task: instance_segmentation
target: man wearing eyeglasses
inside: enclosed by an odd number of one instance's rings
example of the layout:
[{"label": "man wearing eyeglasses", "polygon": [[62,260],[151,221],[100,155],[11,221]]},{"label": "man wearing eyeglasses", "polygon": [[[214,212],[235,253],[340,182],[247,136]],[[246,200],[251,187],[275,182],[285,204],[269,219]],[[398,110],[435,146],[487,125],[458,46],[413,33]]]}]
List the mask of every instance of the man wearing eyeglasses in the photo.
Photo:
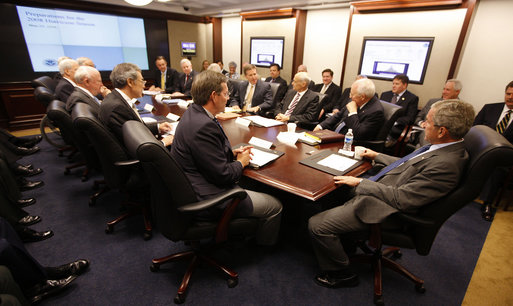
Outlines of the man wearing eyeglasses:
[{"label": "man wearing eyeglasses", "polygon": [[[100,107],[99,119],[118,139],[123,144],[122,125],[129,120],[135,120],[143,122],[136,108],[135,104],[138,98],[142,97],[144,88],[146,82],[142,76],[141,71],[137,65],[129,63],[121,63],[114,68],[110,75],[110,79],[115,89],[109,94],[105,98]],[[158,123],[155,122],[146,124],[150,131],[155,135],[163,134],[171,131],[171,126],[168,122]],[[161,140],[166,147],[173,142],[173,135],[168,135]]]},{"label": "man wearing eyeglasses", "polygon": [[[175,133],[175,138],[171,150],[171,154],[176,162],[182,168],[190,182],[199,200],[209,199],[221,193],[234,188],[242,176],[243,169],[249,164],[251,157],[251,147],[247,146],[232,150],[231,145],[223,129],[214,116],[223,111],[229,97],[227,83],[227,77],[217,72],[207,70],[197,75],[192,87],[191,92],[194,102],[183,115]],[[278,238],[282,206],[279,200],[267,194],[246,190],[248,196],[238,204],[236,215],[241,216],[249,216],[260,218],[261,222],[257,231],[256,242],[261,245],[274,245]],[[218,219],[226,205],[225,203],[200,212],[198,216],[204,219]]]}]

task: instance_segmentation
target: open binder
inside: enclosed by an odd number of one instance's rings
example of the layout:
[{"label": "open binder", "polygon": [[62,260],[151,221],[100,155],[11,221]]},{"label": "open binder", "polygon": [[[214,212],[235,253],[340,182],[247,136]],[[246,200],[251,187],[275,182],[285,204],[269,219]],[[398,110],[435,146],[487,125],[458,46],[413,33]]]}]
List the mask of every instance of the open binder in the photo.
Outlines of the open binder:
[{"label": "open binder", "polygon": [[344,175],[357,167],[363,163],[363,161],[357,160],[332,151],[326,150],[318,153],[300,161],[299,163],[330,174],[338,176],[339,175]]},{"label": "open binder", "polygon": [[233,146],[232,149],[236,149],[240,147],[247,146],[252,146],[251,151],[253,155],[251,160],[249,166],[254,169],[258,169],[272,162],[282,156],[284,152],[268,149],[252,145],[245,143],[240,143],[240,144]]}]

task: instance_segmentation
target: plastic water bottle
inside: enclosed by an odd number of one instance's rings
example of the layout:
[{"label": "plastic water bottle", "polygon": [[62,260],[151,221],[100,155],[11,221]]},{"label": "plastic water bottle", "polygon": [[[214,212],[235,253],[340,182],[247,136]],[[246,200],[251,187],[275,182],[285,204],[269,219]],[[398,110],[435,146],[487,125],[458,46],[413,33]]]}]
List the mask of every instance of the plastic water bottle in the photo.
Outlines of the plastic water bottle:
[{"label": "plastic water bottle", "polygon": [[353,135],[352,129],[348,129],[347,133],[345,135],[343,150],[346,151],[352,151]]}]

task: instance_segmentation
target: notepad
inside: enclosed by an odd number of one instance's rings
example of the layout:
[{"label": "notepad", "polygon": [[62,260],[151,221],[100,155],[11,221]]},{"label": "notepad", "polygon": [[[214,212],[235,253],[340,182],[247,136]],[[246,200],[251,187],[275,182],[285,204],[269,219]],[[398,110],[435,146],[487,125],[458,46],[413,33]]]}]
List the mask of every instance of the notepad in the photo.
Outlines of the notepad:
[{"label": "notepad", "polygon": [[[258,169],[272,162],[282,156],[284,152],[257,147],[253,145],[253,148],[251,149],[252,157],[249,166],[254,169]],[[245,146],[250,145],[246,143],[242,143],[233,147],[233,149],[239,148]]]},{"label": "notepad", "polygon": [[281,125],[282,125],[285,123],[280,121],[259,116],[248,116],[244,117],[244,118],[251,121],[254,125],[262,127],[271,127]]},{"label": "notepad", "polygon": [[329,173],[333,175],[344,175],[355,168],[362,164],[363,162],[340,154],[329,150],[325,150],[304,159],[299,162],[300,163],[318,170]]}]

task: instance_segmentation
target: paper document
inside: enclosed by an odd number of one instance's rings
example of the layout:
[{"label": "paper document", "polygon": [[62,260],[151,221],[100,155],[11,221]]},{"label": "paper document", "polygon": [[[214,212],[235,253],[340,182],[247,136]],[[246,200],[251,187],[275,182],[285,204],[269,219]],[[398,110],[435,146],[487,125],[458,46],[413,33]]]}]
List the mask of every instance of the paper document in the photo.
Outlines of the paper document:
[{"label": "paper document", "polygon": [[250,163],[256,166],[261,167],[272,161],[278,157],[276,154],[265,152],[265,151],[254,148],[252,148],[251,151],[252,155]]},{"label": "paper document", "polygon": [[146,95],[157,95],[161,93],[160,91],[155,91],[143,90],[143,94]]},{"label": "paper document", "polygon": [[282,125],[285,123],[280,121],[279,121],[263,117],[259,116],[247,116],[243,118],[251,121],[255,124],[259,126],[266,127],[270,127],[275,126]]},{"label": "paper document", "polygon": [[319,163],[317,164],[337,170],[342,172],[348,169],[358,162],[358,160],[356,160],[335,154],[332,154],[317,162]]},{"label": "paper document", "polygon": [[178,104],[182,101],[185,102],[185,100],[181,99],[176,99],[169,98],[165,99],[162,99],[162,102],[168,104]]}]

